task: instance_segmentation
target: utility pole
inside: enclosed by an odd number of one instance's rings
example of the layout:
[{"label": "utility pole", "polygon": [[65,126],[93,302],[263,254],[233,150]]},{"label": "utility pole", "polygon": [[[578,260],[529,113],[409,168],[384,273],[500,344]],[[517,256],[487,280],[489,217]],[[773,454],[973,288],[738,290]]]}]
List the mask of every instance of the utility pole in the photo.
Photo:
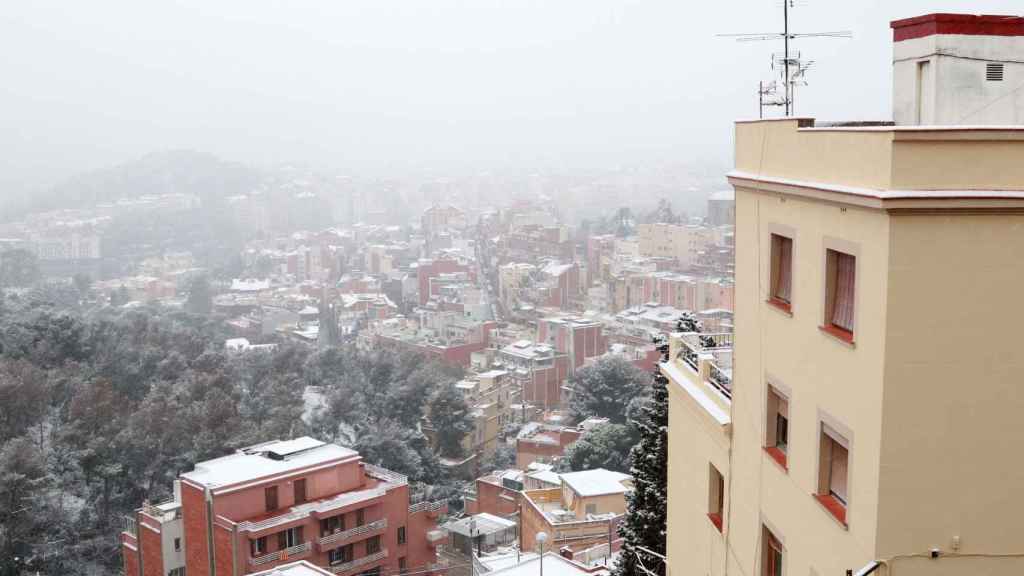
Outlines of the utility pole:
[{"label": "utility pole", "polygon": [[788,118],[790,114],[791,100],[791,93],[789,67],[789,38],[790,40],[788,21],[789,23],[789,15],[788,11],[790,0],[783,0],[783,7],[784,29],[783,33],[784,41],[784,75],[785,97],[785,114]]}]

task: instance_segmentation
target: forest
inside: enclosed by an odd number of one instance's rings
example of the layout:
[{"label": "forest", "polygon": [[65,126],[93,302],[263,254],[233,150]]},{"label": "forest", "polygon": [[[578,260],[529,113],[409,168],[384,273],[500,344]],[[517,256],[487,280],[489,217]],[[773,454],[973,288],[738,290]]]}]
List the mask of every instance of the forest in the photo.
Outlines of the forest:
[{"label": "forest", "polygon": [[72,287],[52,293],[33,291],[10,294],[0,302],[0,483],[0,574],[40,573],[111,574],[120,568],[118,537],[122,518],[146,500],[157,501],[171,496],[173,478],[198,462],[257,442],[306,434],[355,448],[365,459],[410,476],[415,497],[459,501],[462,480],[448,477],[418,424],[433,402],[444,402],[453,428],[465,427],[466,410],[451,410],[450,384],[460,376],[460,369],[425,361],[417,355],[337,348],[321,350],[283,344],[271,352],[230,354],[222,349],[227,334],[220,318],[147,305],[134,308],[76,305]]}]

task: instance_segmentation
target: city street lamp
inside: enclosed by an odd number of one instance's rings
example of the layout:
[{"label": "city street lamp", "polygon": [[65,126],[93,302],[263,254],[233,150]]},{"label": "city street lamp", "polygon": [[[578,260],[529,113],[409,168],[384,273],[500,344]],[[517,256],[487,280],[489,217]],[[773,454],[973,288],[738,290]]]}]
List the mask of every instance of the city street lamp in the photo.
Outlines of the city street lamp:
[{"label": "city street lamp", "polygon": [[540,549],[540,576],[543,576],[543,567],[544,545],[548,538],[547,532],[541,532],[537,533],[536,537],[535,537]]}]

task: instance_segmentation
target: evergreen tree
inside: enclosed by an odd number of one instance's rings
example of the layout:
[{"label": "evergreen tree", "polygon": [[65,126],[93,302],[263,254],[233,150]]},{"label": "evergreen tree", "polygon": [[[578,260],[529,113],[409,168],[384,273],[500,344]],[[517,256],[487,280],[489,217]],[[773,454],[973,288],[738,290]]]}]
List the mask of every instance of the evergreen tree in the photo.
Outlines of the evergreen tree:
[{"label": "evergreen tree", "polygon": [[209,279],[205,276],[199,276],[193,280],[190,286],[187,300],[185,304],[185,310],[191,313],[200,314],[210,314],[212,307],[213,294],[211,285]]},{"label": "evergreen tree", "polygon": [[[667,509],[667,496],[668,404],[667,379],[659,373],[654,376],[651,384],[652,398],[643,408],[641,417],[634,423],[640,431],[640,442],[631,449],[633,488],[627,495],[627,513],[619,528],[619,533],[624,539],[622,553],[614,568],[614,576],[647,576],[638,568],[638,561],[649,570],[663,576],[667,570],[663,561],[641,551],[638,546],[665,556],[666,549]],[[667,356],[667,345],[662,351]]]},{"label": "evergreen tree", "polygon": [[578,422],[590,416],[609,418],[613,424],[626,424],[626,414],[625,409],[633,399],[647,394],[647,375],[630,362],[618,356],[608,356],[601,358],[596,362],[577,371],[571,381],[573,388],[570,404],[571,415]]},{"label": "evergreen tree", "polygon": [[434,428],[438,451],[442,457],[462,458],[465,454],[462,442],[471,429],[472,423],[469,413],[469,409],[463,396],[452,384],[441,386],[430,402],[429,409],[430,421]]}]

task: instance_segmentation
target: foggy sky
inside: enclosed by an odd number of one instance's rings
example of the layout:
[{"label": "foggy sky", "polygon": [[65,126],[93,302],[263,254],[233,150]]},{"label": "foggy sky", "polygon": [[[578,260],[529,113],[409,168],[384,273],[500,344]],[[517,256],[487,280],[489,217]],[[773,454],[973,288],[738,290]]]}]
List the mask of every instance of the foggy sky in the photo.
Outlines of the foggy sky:
[{"label": "foggy sky", "polygon": [[[731,120],[756,116],[756,81],[772,79],[768,56],[781,42],[738,43],[715,37],[715,33],[777,31],[781,26],[781,3],[774,0],[543,0],[356,0],[192,0],[157,2],[138,0],[5,1],[0,17],[0,185],[60,178],[74,171],[122,162],[155,150],[186,148],[211,152],[228,159],[267,164],[295,161],[340,171],[528,165],[535,163],[597,166],[669,158],[731,163]],[[882,119],[890,117],[890,20],[935,11],[1014,14],[1021,2],[989,0],[798,0],[793,19],[795,31],[851,29],[855,38],[804,40],[796,46],[817,63],[807,77],[811,85],[797,93],[798,113],[826,119]]]}]

